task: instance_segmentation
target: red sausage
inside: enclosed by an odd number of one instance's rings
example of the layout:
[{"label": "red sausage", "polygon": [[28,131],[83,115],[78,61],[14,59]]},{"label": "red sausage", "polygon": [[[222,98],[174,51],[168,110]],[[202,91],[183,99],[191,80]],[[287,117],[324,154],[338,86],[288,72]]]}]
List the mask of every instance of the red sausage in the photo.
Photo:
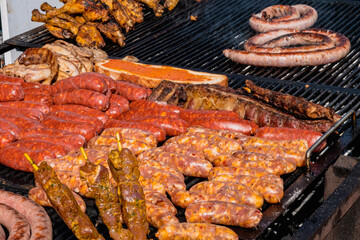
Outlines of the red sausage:
[{"label": "red sausage", "polygon": [[198,118],[191,122],[191,126],[200,126],[211,129],[215,129],[228,130],[239,132],[248,135],[253,135],[257,129],[259,127],[253,122],[248,120],[237,118],[215,117],[211,117],[209,118]]},{"label": "red sausage", "polygon": [[18,115],[10,115],[6,116],[2,116],[2,119],[4,119],[14,124],[20,128],[22,130],[28,129],[31,128],[42,127],[42,124],[38,121],[24,116]]},{"label": "red sausage", "polygon": [[32,167],[28,161],[24,156],[25,152],[26,153],[33,159],[35,163],[38,163],[44,160],[48,159],[52,159],[56,157],[50,150],[42,149],[36,150],[32,150],[20,148],[12,146],[6,146],[8,147],[1,148],[0,151],[0,163],[6,166],[16,170],[28,172],[32,172],[33,168]]},{"label": "red sausage", "polygon": [[171,117],[150,116],[148,117],[136,119],[132,120],[135,122],[146,123],[151,123],[159,126],[165,130],[167,136],[176,136],[186,132],[187,128],[190,126],[189,123],[179,118]]},{"label": "red sausage", "polygon": [[42,124],[46,127],[61,130],[68,131],[73,133],[80,134],[85,137],[86,141],[90,140],[92,137],[96,136],[96,129],[94,125],[89,123],[84,123],[66,120],[61,119],[53,116],[46,116],[42,122]]},{"label": "red sausage", "polygon": [[108,109],[110,104],[109,97],[101,93],[90,90],[82,89],[78,89],[74,90],[65,92],[61,92],[54,95],[54,103],[57,104],[77,104],[85,106],[96,109],[102,111],[104,111]]},{"label": "red sausage", "polygon": [[20,84],[24,83],[24,79],[16,77],[13,77],[2,74],[0,74],[0,82],[16,83],[20,83]]},{"label": "red sausage", "polygon": [[82,135],[78,134],[66,133],[68,134],[62,135],[53,136],[47,135],[35,135],[22,138],[22,140],[33,141],[44,141],[54,143],[54,144],[63,146],[68,152],[71,151],[78,150],[85,145],[86,141],[86,140]]},{"label": "red sausage", "polygon": [[[322,133],[316,131],[303,129],[286,128],[276,127],[260,127],[256,132],[255,136],[271,140],[285,140],[290,141],[292,140],[303,139],[307,141],[309,147],[313,145],[322,135]],[[316,147],[316,151],[320,151],[326,146],[326,142],[325,140],[317,149]]]},{"label": "red sausage", "polygon": [[148,96],[148,91],[146,87],[135,84],[130,82],[122,81],[116,81],[117,89],[118,94],[126,98],[131,101],[143,99],[146,99]]},{"label": "red sausage", "polygon": [[7,130],[0,129],[0,148],[4,147],[10,143],[16,141],[17,138],[9,131]]},{"label": "red sausage", "polygon": [[[22,83],[21,84],[24,89],[27,88],[35,88],[39,89],[44,90],[44,92],[49,93],[50,96],[52,93],[52,85],[38,84],[40,83],[30,82],[24,82]],[[47,94],[46,94],[44,95],[49,95]],[[43,94],[45,93],[41,93]]]},{"label": "red sausage", "polygon": [[31,136],[39,136],[44,135],[51,136],[70,135],[80,135],[64,130],[53,129],[49,128],[44,127],[40,128],[36,128],[26,129],[22,131],[21,132],[20,137],[23,138]]},{"label": "red sausage", "polygon": [[23,89],[25,95],[26,94],[35,94],[48,95],[52,95],[51,90],[47,89],[48,88],[36,87],[28,87]]},{"label": "red sausage", "polygon": [[129,122],[113,119],[108,119],[108,120],[104,125],[104,129],[109,128],[131,128],[140,129],[148,132],[154,134],[158,142],[163,142],[166,138],[166,133],[164,129],[154,124],[148,123],[133,122]]},{"label": "red sausage", "polygon": [[17,139],[20,138],[21,129],[13,123],[4,119],[0,118],[0,130],[3,130],[8,131],[16,137]]},{"label": "red sausage", "polygon": [[13,208],[26,218],[30,225],[31,229],[31,235],[30,240],[53,240],[53,235],[52,224],[51,220],[44,209],[33,201],[21,195],[6,191],[0,189],[0,202],[9,206]]},{"label": "red sausage", "polygon": [[126,111],[130,109],[130,104],[128,99],[122,96],[113,94],[112,96],[111,94],[110,100],[110,104],[114,104],[119,106],[124,110],[122,111]]},{"label": "red sausage", "polygon": [[233,118],[239,118],[238,114],[232,111],[222,110],[198,110],[188,109],[184,109],[180,112],[179,117],[182,119],[186,121],[191,122],[199,118],[210,118],[214,117]]},{"label": "red sausage", "polygon": [[171,117],[178,118],[179,114],[169,111],[163,109],[153,108],[131,108],[130,110],[125,112],[121,115],[119,119],[127,121],[132,121],[136,119],[152,116],[165,117]]},{"label": "red sausage", "polygon": [[15,101],[22,100],[24,97],[24,93],[23,88],[20,84],[16,83],[12,83],[0,82],[0,102]]},{"label": "red sausage", "polygon": [[130,103],[130,108],[158,108],[177,113],[180,113],[183,109],[183,108],[173,105],[169,105],[164,102],[153,102],[145,100],[138,100]]},{"label": "red sausage", "polygon": [[23,108],[35,108],[42,112],[45,115],[49,113],[50,111],[49,107],[46,105],[41,103],[28,101],[13,101],[11,102],[2,102],[0,103],[0,107],[6,107]]},{"label": "red sausage", "polygon": [[50,107],[52,104],[53,106],[53,99],[50,95],[36,94],[25,94],[24,97],[24,101],[29,101],[41,103],[46,105]]},{"label": "red sausage", "polygon": [[13,115],[20,115],[36,120],[41,121],[43,118],[43,113],[38,110],[39,109],[33,108],[24,108],[6,107],[1,107],[0,105],[0,117],[4,116]]},{"label": "red sausage", "polygon": [[59,93],[61,92],[70,91],[78,89],[85,89],[94,91],[105,94],[108,92],[108,85],[104,78],[109,78],[105,75],[100,73],[90,72],[92,73],[83,73],[76,76],[63,79],[59,81],[52,86],[52,90],[53,94]]},{"label": "red sausage", "polygon": [[124,111],[120,106],[112,103],[110,103],[110,105],[108,109],[104,112],[108,117],[114,119],[118,119]]},{"label": "red sausage", "polygon": [[28,150],[40,150],[45,149],[51,151],[56,157],[60,157],[66,155],[68,152],[66,148],[64,146],[50,142],[49,142],[42,140],[23,140],[23,139],[8,145],[11,146]]},{"label": "red sausage", "polygon": [[77,105],[54,105],[50,107],[50,111],[53,112],[60,111],[58,110],[63,110],[73,112],[84,115],[98,118],[100,120],[105,124],[108,119],[108,116],[104,113],[98,110],[90,108],[85,106]]},{"label": "red sausage", "polygon": [[94,125],[96,127],[97,133],[100,133],[102,130],[103,126],[103,122],[97,118],[80,114],[73,112],[61,110],[55,112],[51,112],[51,116],[55,116],[64,120],[76,121],[77,122],[90,123]]}]

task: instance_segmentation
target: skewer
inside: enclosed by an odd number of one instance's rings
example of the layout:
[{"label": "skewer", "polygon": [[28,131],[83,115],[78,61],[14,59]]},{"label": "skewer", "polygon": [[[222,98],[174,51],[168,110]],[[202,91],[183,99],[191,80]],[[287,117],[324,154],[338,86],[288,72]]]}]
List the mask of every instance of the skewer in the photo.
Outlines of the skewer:
[{"label": "skewer", "polygon": [[80,150],[85,160],[88,161],[88,159],[85,151],[83,147],[80,147]]},{"label": "skewer", "polygon": [[29,161],[34,170],[37,171],[39,169],[37,165],[36,164],[27,153],[24,153],[25,158]]},{"label": "skewer", "polygon": [[118,131],[116,134],[116,136],[118,144],[119,152],[121,152],[122,148],[120,135]]}]

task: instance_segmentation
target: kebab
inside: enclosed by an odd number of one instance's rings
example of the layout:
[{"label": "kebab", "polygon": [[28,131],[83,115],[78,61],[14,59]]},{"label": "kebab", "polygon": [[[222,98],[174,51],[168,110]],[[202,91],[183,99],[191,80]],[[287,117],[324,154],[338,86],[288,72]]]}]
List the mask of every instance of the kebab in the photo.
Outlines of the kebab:
[{"label": "kebab", "polygon": [[138,180],[140,175],[140,172],[138,168],[138,163],[136,158],[129,149],[121,147],[119,133],[117,135],[119,150],[114,149],[109,154],[108,162],[109,168],[113,177],[118,184],[118,194],[120,195],[120,199],[122,203],[123,219],[128,228],[133,234],[135,239],[143,240],[147,239],[147,234],[149,231],[149,226],[147,220],[144,194],[141,186]]},{"label": "kebab", "polygon": [[87,215],[82,212],[80,207],[76,201],[70,189],[66,185],[62,184],[60,180],[57,176],[54,170],[44,161],[37,166],[35,162],[31,159],[29,155],[25,153],[24,155],[30,163],[34,170],[34,176],[36,180],[45,191],[53,207],[66,224],[73,232],[78,239],[104,239],[98,232]]},{"label": "kebab", "polygon": [[86,154],[83,148],[80,149],[86,161],[85,165],[80,167],[80,176],[82,180],[86,182],[93,198],[95,199],[96,206],[97,206],[104,223],[108,227],[110,236],[113,239],[124,240],[129,239],[133,239],[133,234],[129,230],[122,228],[122,217],[121,204],[119,201],[119,197],[114,186],[113,186],[109,180],[109,176],[108,169],[101,165],[96,165],[88,161]]}]

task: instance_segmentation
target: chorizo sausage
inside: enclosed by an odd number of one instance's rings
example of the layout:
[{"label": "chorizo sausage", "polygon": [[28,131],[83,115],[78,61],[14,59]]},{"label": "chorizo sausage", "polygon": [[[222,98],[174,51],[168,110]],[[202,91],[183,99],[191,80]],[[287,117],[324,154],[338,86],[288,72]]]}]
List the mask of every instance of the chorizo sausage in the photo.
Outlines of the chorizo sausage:
[{"label": "chorizo sausage", "polygon": [[0,129],[0,148],[4,147],[10,143],[11,143],[17,140],[17,139],[10,131],[6,130]]},{"label": "chorizo sausage", "polygon": [[152,134],[156,137],[157,141],[160,142],[164,141],[166,138],[166,133],[164,129],[154,124],[148,123],[133,122],[129,122],[113,119],[108,119],[108,120],[104,125],[104,129],[109,128],[133,128],[143,130],[148,132]]},{"label": "chorizo sausage", "polygon": [[189,126],[189,123],[179,118],[171,117],[163,116],[165,117],[155,116],[149,116],[147,117],[136,119],[131,120],[135,122],[146,123],[151,123],[159,126],[165,130],[167,136],[176,136],[186,132],[186,130]]},{"label": "chorizo sausage", "polygon": [[65,120],[52,116],[46,116],[42,122],[41,122],[45,127],[50,128],[66,131],[73,132],[71,133],[79,134],[85,137],[86,141],[90,140],[92,137],[96,136],[96,129],[94,125],[93,124],[77,122],[73,121]]},{"label": "chorizo sausage", "polygon": [[24,101],[28,101],[41,103],[45,105],[50,107],[50,106],[54,104],[53,101],[52,96],[48,95],[38,94],[25,94],[24,97]]},{"label": "chorizo sausage", "polygon": [[38,121],[24,116],[18,115],[9,115],[5,116],[2,116],[1,118],[10,122],[14,124],[20,128],[22,130],[33,128],[38,128],[42,127],[42,124]]},{"label": "chorizo sausage", "polygon": [[125,121],[130,121],[130,122],[141,118],[153,116],[164,117],[169,117],[178,118],[179,114],[169,111],[163,109],[151,108],[132,108],[124,113],[118,118]]},{"label": "chorizo sausage", "polygon": [[166,240],[170,239],[185,240],[189,239],[196,240],[210,239],[215,240],[239,240],[238,235],[234,231],[227,227],[208,223],[191,223],[183,222],[181,223],[172,223],[164,225],[159,228],[155,236],[160,240]]},{"label": "chorizo sausage", "polygon": [[239,117],[235,112],[226,110],[202,110],[188,109],[184,109],[180,111],[179,117],[182,119],[186,121],[191,122],[199,118],[211,118],[216,117],[235,118],[239,118]]},{"label": "chorizo sausage", "polygon": [[9,206],[13,208],[19,212],[19,213],[25,217],[30,225],[31,231],[31,235],[30,240],[52,240],[53,238],[52,223],[49,217],[44,209],[33,201],[21,195],[6,191],[0,189],[0,202]]},{"label": "chorizo sausage", "polygon": [[6,107],[0,107],[0,119],[2,116],[15,115],[22,115],[29,118],[40,121],[43,119],[43,113],[37,109],[35,108],[24,108]]},{"label": "chorizo sausage", "polygon": [[267,180],[252,176],[246,175],[237,176],[227,175],[220,175],[213,178],[212,181],[218,181],[233,182],[245,185],[250,187],[259,192],[264,198],[267,202],[272,203],[279,203],[282,198],[284,194],[283,189],[282,187],[277,184],[274,183]]},{"label": "chorizo sausage", "polygon": [[20,138],[21,130],[18,126],[11,122],[4,119],[0,118],[0,129],[6,131],[8,131],[15,136],[16,139],[18,139]]},{"label": "chorizo sausage", "polygon": [[[52,94],[51,90],[47,89],[48,88],[38,87],[28,87],[23,89],[25,95],[26,94],[35,94],[48,95],[48,96],[52,95]],[[49,86],[51,86],[50,84]]]},{"label": "chorizo sausage", "polygon": [[89,123],[94,125],[98,134],[99,133],[102,131],[103,126],[103,122],[97,118],[95,117],[88,116],[74,112],[62,110],[58,110],[60,111],[51,112],[51,115],[59,118],[65,120],[75,121],[76,122]]},{"label": "chorizo sausage", "polygon": [[26,129],[22,131],[21,130],[20,138],[25,138],[31,136],[31,137],[36,136],[44,136],[42,135],[50,136],[69,135],[80,135],[78,134],[72,133],[68,131],[64,130],[52,129],[53,128],[39,127],[41,128],[36,128]]},{"label": "chorizo sausage", "polygon": [[64,104],[76,104],[85,106],[96,109],[101,111],[105,111],[109,108],[110,102],[109,97],[101,93],[90,90],[82,89],[78,89],[74,90],[65,92],[61,92],[54,95],[54,103],[59,105]]},{"label": "chorizo sausage", "polygon": [[6,227],[9,233],[8,240],[28,240],[30,237],[30,226],[26,219],[19,213],[14,209],[2,203],[0,203],[0,224],[1,224]]},{"label": "chorizo sausage", "polygon": [[66,155],[68,152],[66,148],[64,146],[41,140],[20,140],[8,145],[11,146],[28,150],[38,150],[45,149],[51,151],[56,157],[60,157]]},{"label": "chorizo sausage", "polygon": [[46,105],[41,103],[28,101],[13,101],[11,102],[2,102],[0,103],[0,107],[5,107],[22,108],[35,108],[37,109],[45,115],[49,113],[50,111],[49,106]]},{"label": "chorizo sausage", "polygon": [[169,224],[174,224],[179,223],[179,220],[170,212],[163,208],[145,201],[145,203],[147,220],[149,224],[157,228],[159,228],[164,225]]},{"label": "chorizo sausage", "polygon": [[104,74],[93,72],[89,73],[83,73],[76,76],[66,78],[59,81],[52,85],[52,91],[54,95],[58,93],[63,92],[70,91],[78,89],[85,89],[94,91],[105,94],[109,91],[107,82],[103,79],[108,77]]},{"label": "chorizo sausage", "polygon": [[[255,136],[258,136],[256,137],[272,140],[282,140],[291,141],[301,139],[303,139],[307,141],[309,147],[313,145],[322,135],[322,133],[316,131],[303,129],[286,128],[276,127],[262,127],[257,130]],[[321,151],[326,145],[326,140],[325,142],[315,149],[315,151]]]},{"label": "chorizo sausage", "polygon": [[158,108],[177,113],[180,113],[183,108],[173,105],[168,105],[167,103],[163,102],[153,102],[145,100],[137,100],[130,103],[130,108]]},{"label": "chorizo sausage", "polygon": [[248,228],[256,227],[259,223],[262,218],[262,214],[260,210],[246,205],[235,203],[230,202],[212,201],[205,201],[201,202],[196,202],[191,204],[186,208],[185,212],[185,216],[188,222],[195,223],[203,222],[219,224],[226,225],[238,226]]},{"label": "chorizo sausage", "polygon": [[126,98],[131,101],[139,100],[142,99],[146,99],[148,96],[148,88],[138,85],[134,83],[124,81],[118,80],[120,81],[116,81],[117,91],[118,94]]},{"label": "chorizo sausage", "polygon": [[16,77],[9,76],[2,74],[0,74],[0,82],[10,83],[14,83],[23,84],[25,82],[24,79]]},{"label": "chorizo sausage", "polygon": [[196,119],[191,122],[191,126],[200,126],[211,129],[215,129],[228,130],[239,132],[248,135],[253,135],[257,129],[258,127],[253,121],[237,118],[219,117],[215,117],[203,118],[201,117]]},{"label": "chorizo sausage", "polygon": [[139,129],[133,128],[107,128],[102,131],[101,136],[111,136],[116,137],[117,133],[119,134],[120,138],[134,139],[137,140],[142,141],[152,147],[157,147],[157,142],[156,137],[152,134],[150,132]]},{"label": "chorizo sausage", "polygon": [[114,94],[112,94],[110,98],[110,104],[112,104],[117,105],[123,109],[123,111],[128,111],[130,108],[130,104],[128,99],[122,96]]},{"label": "chorizo sausage", "polygon": [[8,83],[0,82],[0,102],[15,101],[16,101],[24,99],[24,93],[23,89],[21,85],[16,83]]},{"label": "chorizo sausage", "polygon": [[249,21],[251,28],[258,32],[267,32],[272,30],[285,29],[294,29],[301,30],[306,29],[312,26],[316,21],[318,16],[317,11],[313,8],[307,5],[301,4],[300,4],[290,6],[286,5],[276,5],[268,7],[262,10],[261,13],[253,14]]},{"label": "chorizo sausage", "polygon": [[119,105],[114,104],[110,102],[109,108],[104,112],[108,117],[114,119],[118,119],[124,111]]},{"label": "chorizo sausage", "polygon": [[204,181],[196,184],[189,189],[190,192],[196,192],[204,194],[211,194],[222,193],[226,189],[230,189],[234,192],[226,195],[230,195],[240,200],[240,203],[248,205],[257,208],[263,207],[264,200],[263,196],[257,191],[248,186],[241,184],[233,182],[209,181]]},{"label": "chorizo sausage", "polygon": [[51,136],[49,135],[30,135],[26,137],[24,137],[20,140],[35,141],[42,141],[54,143],[54,144],[62,146],[66,149],[67,152],[80,149],[80,147],[83,147],[86,142],[85,138],[82,135],[78,134],[65,133],[64,135]]},{"label": "chorizo sausage", "polygon": [[50,111],[53,112],[60,111],[58,110],[63,110],[73,112],[84,115],[98,118],[100,120],[105,124],[108,119],[108,116],[104,113],[101,111],[91,108],[84,106],[78,105],[69,104],[65,105],[54,105],[50,107]]}]

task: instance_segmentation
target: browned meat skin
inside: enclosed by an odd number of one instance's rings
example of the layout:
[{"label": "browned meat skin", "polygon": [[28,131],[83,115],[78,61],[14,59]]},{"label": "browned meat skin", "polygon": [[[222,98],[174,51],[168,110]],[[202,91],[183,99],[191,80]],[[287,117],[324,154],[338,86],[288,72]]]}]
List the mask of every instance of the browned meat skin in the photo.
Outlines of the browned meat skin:
[{"label": "browned meat skin", "polygon": [[328,120],[306,120],[298,119],[291,115],[283,112],[266,103],[262,102],[233,89],[219,86],[217,85],[200,85],[180,84],[164,80],[159,85],[146,100],[153,101],[166,101],[168,104],[175,105],[190,109],[224,110],[234,111],[240,116],[238,117],[253,121],[260,126],[289,127],[293,128],[314,130],[321,132],[326,132],[333,124],[333,122]]},{"label": "browned meat skin", "polygon": [[73,195],[68,187],[61,183],[54,170],[45,162],[40,162],[38,171],[34,171],[35,179],[46,192],[50,200],[51,204],[67,225],[73,232],[77,238],[82,239],[104,239],[97,231],[97,230],[90,220],[88,216],[82,212]]},{"label": "browned meat skin", "polygon": [[88,161],[87,161],[85,165],[80,168],[80,178],[86,182],[95,199],[95,202],[102,218],[109,231],[111,238],[115,240],[120,240],[133,239],[133,235],[129,230],[122,228],[122,218],[121,205],[119,201],[119,197],[116,190],[112,185],[109,180],[109,175],[108,171],[104,166],[100,165],[96,165]]},{"label": "browned meat skin", "polygon": [[164,11],[164,7],[161,5],[159,0],[138,0],[136,1],[141,2],[147,5],[152,9],[153,9],[155,16],[159,17],[162,16],[162,15]]},{"label": "browned meat skin", "polygon": [[112,150],[109,155],[108,164],[113,177],[118,184],[120,197],[122,203],[123,219],[128,228],[134,234],[134,239],[145,240],[147,239],[147,234],[149,230],[149,226],[147,220],[144,194],[141,186],[138,181],[140,174],[138,167],[138,163],[136,158],[129,149],[123,148],[121,151],[117,150]]},{"label": "browned meat skin", "polygon": [[101,23],[100,22],[97,26],[98,30],[115,43],[117,43],[121,46],[124,46],[125,44],[124,39],[125,41],[125,37],[121,32],[120,26],[117,23],[113,22],[109,22],[105,24]]},{"label": "browned meat skin", "polygon": [[321,105],[310,102],[301,97],[296,97],[288,94],[284,94],[280,92],[272,91],[258,86],[253,82],[249,80],[245,80],[246,87],[243,88],[257,99],[260,99],[293,115],[299,118],[308,118],[315,119],[324,118],[334,122],[338,121],[342,117],[334,113],[333,109],[321,106]]},{"label": "browned meat skin", "polygon": [[166,0],[164,4],[164,7],[168,8],[169,11],[170,9],[170,11],[174,9],[178,3],[180,1],[178,0]]},{"label": "browned meat skin", "polygon": [[77,33],[76,40],[77,44],[82,47],[90,47],[101,48],[105,46],[105,42],[103,38],[97,28],[95,24],[86,23],[79,28],[79,32]]}]

